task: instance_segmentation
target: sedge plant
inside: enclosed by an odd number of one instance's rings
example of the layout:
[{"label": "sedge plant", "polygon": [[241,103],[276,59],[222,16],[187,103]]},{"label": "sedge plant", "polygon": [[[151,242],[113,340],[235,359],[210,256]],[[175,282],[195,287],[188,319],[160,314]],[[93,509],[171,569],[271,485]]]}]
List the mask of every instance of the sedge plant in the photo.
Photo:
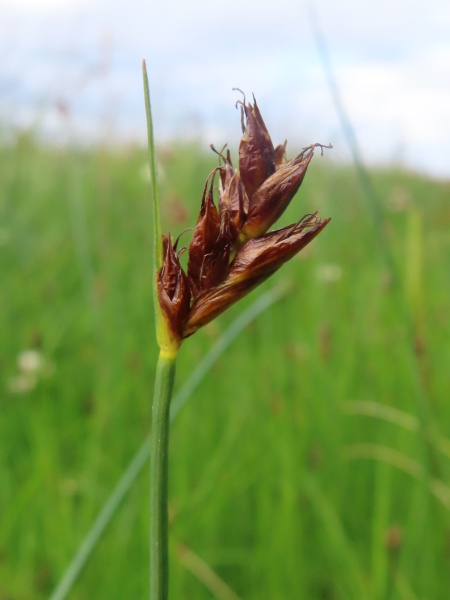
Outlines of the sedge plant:
[{"label": "sedge plant", "polygon": [[[254,96],[253,103],[240,99],[242,136],[239,147],[239,171],[233,167],[230,152],[218,151],[219,165],[207,177],[202,196],[199,216],[188,248],[178,247],[180,239],[174,240],[171,235],[161,235],[160,216],[153,129],[147,73],[144,61],[143,70],[153,204],[153,284],[157,342],[160,350],[157,367],[152,410],[151,442],[150,521],[150,600],[168,600],[168,461],[170,404],[174,383],[177,354],[184,341],[262,283],[317,236],[331,220],[319,218],[318,212],[304,216],[296,223],[277,230],[269,231],[285,210],[299,189],[317,147],[323,152],[324,144],[311,144],[291,160],[286,160],[286,142],[274,147]],[[181,265],[180,256],[188,250],[187,273]],[[214,199],[216,178],[218,183],[218,201]]]}]

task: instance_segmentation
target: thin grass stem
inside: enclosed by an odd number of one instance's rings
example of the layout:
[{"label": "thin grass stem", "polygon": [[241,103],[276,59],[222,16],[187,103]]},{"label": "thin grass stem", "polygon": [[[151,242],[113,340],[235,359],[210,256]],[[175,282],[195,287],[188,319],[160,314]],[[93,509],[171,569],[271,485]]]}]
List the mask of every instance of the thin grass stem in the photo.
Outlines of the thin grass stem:
[{"label": "thin grass stem", "polygon": [[175,375],[176,355],[166,353],[161,351],[158,361],[157,368],[152,413],[150,475],[150,600],[167,600],[168,596],[168,461],[170,416],[170,405]]}]

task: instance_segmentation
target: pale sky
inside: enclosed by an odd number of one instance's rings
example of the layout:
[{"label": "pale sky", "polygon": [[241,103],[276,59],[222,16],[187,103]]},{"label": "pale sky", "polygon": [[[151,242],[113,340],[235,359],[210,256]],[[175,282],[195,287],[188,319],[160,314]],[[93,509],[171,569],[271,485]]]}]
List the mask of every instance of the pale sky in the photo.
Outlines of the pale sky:
[{"label": "pale sky", "polygon": [[173,137],[198,138],[206,145],[236,144],[240,134],[239,118],[233,104],[239,96],[231,88],[237,86],[255,94],[275,143],[288,138],[290,148],[317,141],[334,143],[333,160],[346,160],[349,154],[316,47],[307,7],[313,5],[326,41],[345,108],[353,124],[366,161],[370,164],[396,163],[450,180],[450,3],[446,0],[380,0],[368,3],[358,0],[273,1],[269,3],[257,0],[217,2],[202,0],[26,0],[0,0],[0,129],[10,125],[33,126],[56,139],[65,141],[85,139],[145,140],[145,126],[140,65],[143,57],[148,64],[157,136],[162,139]]}]

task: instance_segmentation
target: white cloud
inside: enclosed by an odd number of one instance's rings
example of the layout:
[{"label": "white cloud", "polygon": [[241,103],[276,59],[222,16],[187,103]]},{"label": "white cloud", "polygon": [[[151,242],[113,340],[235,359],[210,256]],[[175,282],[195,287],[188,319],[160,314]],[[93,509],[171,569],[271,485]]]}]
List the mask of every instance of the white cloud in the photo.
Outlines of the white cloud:
[{"label": "white cloud", "polygon": [[[230,90],[235,84],[256,95],[275,141],[287,135],[290,147],[316,140],[336,143],[335,155],[345,156],[345,143],[316,48],[305,4],[294,0],[265,3],[255,0],[230,0],[225,4],[204,0],[152,2],[145,0],[4,0],[0,7],[0,51],[3,57],[0,67],[0,109],[20,122],[20,116],[47,111],[45,123],[52,123],[52,130],[67,123],[55,115],[55,103],[61,98],[69,103],[71,130],[89,131],[93,137],[105,113],[120,133],[144,137],[140,59],[147,57],[157,129],[164,136],[198,131],[201,137],[218,136],[207,141],[232,143],[239,134],[238,116],[232,107],[237,95]],[[450,167],[422,155],[423,144],[434,144],[440,157],[446,154],[450,135],[447,115],[450,96],[450,4],[445,0],[429,0],[426,5],[408,0],[380,0],[376,3],[363,3],[352,0],[316,0],[315,5],[346,108],[368,160],[379,161],[396,157],[401,147],[404,160],[412,167],[425,163],[430,172],[450,174]],[[23,11],[11,18],[13,4],[17,8],[19,1]],[[41,14],[28,12],[40,6]]]}]

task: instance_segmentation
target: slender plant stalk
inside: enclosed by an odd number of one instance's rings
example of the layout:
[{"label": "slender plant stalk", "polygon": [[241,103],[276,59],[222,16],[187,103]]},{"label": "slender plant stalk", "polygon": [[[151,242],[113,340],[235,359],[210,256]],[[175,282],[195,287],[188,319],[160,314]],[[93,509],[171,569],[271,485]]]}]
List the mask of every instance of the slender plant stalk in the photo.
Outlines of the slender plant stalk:
[{"label": "slender plant stalk", "polygon": [[180,342],[173,339],[166,320],[162,316],[156,289],[156,273],[160,271],[163,263],[163,258],[161,238],[160,207],[157,180],[157,172],[154,139],[154,132],[148,79],[145,61],[143,61],[143,79],[147,126],[153,214],[153,292],[157,341],[160,349],[156,375],[152,411],[150,478],[150,600],[167,600],[168,596],[168,462],[170,415],[170,405],[174,382],[176,358]]},{"label": "slender plant stalk", "polygon": [[166,600],[168,596],[168,464],[170,412],[170,402],[172,395],[175,374],[176,354],[171,354],[161,351],[157,366],[152,414],[150,477],[150,600]]}]

